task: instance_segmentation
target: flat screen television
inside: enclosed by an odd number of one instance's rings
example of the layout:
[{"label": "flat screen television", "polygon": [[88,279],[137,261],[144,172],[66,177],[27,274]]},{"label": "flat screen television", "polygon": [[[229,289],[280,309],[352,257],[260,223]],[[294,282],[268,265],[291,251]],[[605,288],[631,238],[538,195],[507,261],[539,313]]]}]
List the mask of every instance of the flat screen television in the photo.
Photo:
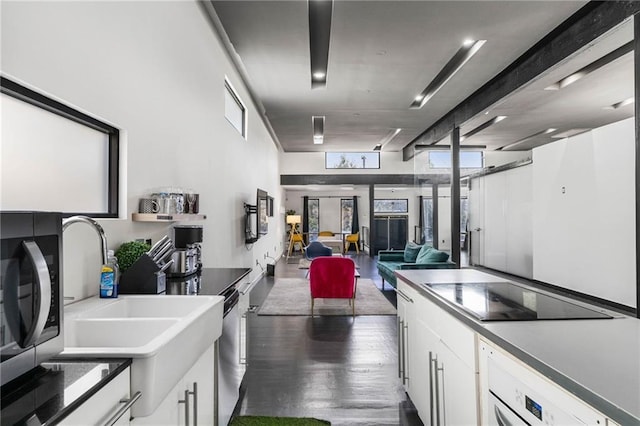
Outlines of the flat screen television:
[{"label": "flat screen television", "polygon": [[257,200],[256,204],[257,208],[257,229],[257,238],[260,238],[268,233],[268,227],[269,205],[268,194],[265,190],[257,189]]}]

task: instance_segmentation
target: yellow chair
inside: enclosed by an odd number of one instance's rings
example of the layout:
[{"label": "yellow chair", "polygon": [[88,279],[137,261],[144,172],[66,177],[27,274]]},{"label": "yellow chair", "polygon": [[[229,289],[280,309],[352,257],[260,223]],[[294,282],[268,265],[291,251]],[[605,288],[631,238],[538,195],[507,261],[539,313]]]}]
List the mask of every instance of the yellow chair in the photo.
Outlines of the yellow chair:
[{"label": "yellow chair", "polygon": [[292,253],[292,251],[296,243],[300,244],[303,249],[304,247],[304,241],[303,237],[300,233],[294,232],[296,233],[291,233],[290,238],[290,240],[288,250],[288,257],[290,257]]},{"label": "yellow chair", "polygon": [[355,234],[350,234],[345,237],[345,254],[349,249],[351,244],[354,244],[356,248],[356,251],[359,255],[359,232]]},{"label": "yellow chair", "polygon": [[335,234],[333,232],[329,231],[320,231],[318,234],[318,236],[334,236]]}]

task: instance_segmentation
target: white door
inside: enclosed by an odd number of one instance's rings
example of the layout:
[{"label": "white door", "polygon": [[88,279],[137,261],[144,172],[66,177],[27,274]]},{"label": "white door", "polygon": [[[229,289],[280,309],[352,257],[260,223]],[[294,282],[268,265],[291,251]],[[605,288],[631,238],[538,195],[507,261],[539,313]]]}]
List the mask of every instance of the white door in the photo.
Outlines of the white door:
[{"label": "white door", "polygon": [[469,202],[469,225],[470,249],[470,265],[484,265],[484,178],[471,179],[470,189],[468,194]]}]

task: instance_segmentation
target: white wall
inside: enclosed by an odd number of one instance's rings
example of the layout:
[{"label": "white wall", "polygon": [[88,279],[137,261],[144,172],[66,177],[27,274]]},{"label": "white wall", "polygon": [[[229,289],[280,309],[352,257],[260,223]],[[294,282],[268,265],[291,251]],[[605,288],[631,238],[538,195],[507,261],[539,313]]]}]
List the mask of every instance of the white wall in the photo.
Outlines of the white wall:
[{"label": "white wall", "polygon": [[[209,215],[204,224],[203,260],[206,267],[253,267],[256,259],[265,265],[264,254],[282,250],[281,191],[279,185],[277,149],[259,118],[246,90],[206,17],[196,2],[2,2],[2,72],[66,102],[123,130],[128,140],[123,157],[125,164],[126,205],[120,220],[102,220],[111,248],[116,248],[123,242],[139,238],[157,239],[171,231],[171,224],[131,222],[130,216],[137,208],[137,201],[158,186],[176,186],[195,189],[200,195],[200,212]],[[78,298],[97,293],[100,261],[97,238],[91,229],[78,224],[65,231],[65,293]],[[275,197],[275,217],[271,219],[269,233],[250,248],[245,247],[243,231],[243,202],[254,203],[258,186]],[[226,74],[248,108],[248,140],[244,140],[224,118],[224,80]],[[73,199],[74,193],[61,187],[60,196]],[[262,269],[256,267],[252,273],[255,278]]]},{"label": "white wall", "polygon": [[533,220],[534,278],[636,308],[636,282],[635,265],[636,255],[635,228],[634,119],[628,119],[533,150]]},{"label": "white wall", "polygon": [[528,278],[533,278],[532,213],[532,179],[533,169],[530,165],[473,179],[471,183],[470,198],[470,224],[472,244],[471,249],[472,263]]}]

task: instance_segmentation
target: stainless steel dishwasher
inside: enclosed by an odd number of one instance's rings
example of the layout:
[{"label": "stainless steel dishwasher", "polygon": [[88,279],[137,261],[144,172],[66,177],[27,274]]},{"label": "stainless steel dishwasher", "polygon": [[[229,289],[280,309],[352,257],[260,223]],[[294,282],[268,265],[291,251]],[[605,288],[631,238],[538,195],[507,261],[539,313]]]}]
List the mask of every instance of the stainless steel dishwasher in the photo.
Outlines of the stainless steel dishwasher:
[{"label": "stainless steel dishwasher", "polygon": [[218,425],[222,426],[228,424],[232,416],[236,404],[239,398],[239,391],[244,371],[240,359],[240,317],[238,304],[239,296],[239,292],[235,287],[231,287],[224,295],[225,299],[224,305],[223,328],[221,337],[219,339],[218,347],[217,384],[218,406],[217,415]]}]

